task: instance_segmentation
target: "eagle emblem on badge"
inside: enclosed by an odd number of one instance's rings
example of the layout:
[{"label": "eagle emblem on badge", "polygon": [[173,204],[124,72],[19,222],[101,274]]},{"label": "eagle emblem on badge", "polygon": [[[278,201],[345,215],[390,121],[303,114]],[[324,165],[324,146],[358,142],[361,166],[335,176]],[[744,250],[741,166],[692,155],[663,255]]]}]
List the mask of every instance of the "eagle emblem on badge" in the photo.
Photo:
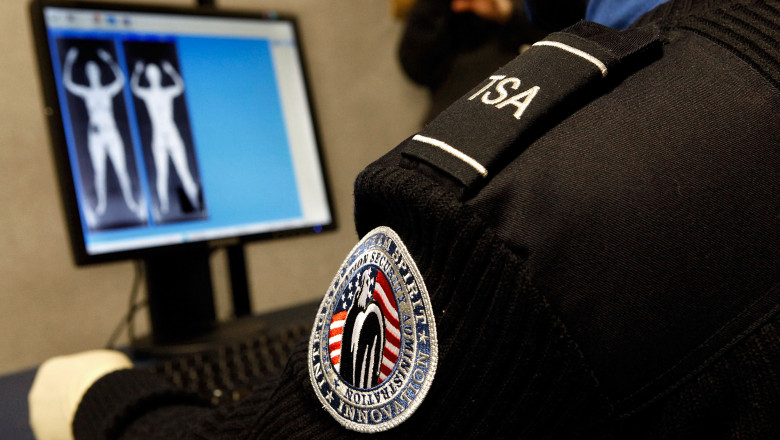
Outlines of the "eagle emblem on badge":
[{"label": "eagle emblem on badge", "polygon": [[318,310],[309,344],[309,373],[314,390],[326,410],[345,427],[360,432],[380,432],[396,426],[408,418],[422,402],[433,380],[438,356],[435,322],[427,290],[414,261],[396,233],[390,228],[380,227],[367,234],[352,250],[336,275]]}]

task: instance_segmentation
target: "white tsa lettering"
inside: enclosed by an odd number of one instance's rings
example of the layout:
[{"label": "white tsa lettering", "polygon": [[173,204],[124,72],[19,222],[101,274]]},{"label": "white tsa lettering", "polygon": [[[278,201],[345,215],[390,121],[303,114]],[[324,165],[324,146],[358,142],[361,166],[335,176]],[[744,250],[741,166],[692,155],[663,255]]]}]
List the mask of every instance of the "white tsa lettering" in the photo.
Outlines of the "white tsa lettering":
[{"label": "white tsa lettering", "polygon": [[505,75],[494,75],[489,78],[490,82],[481,89],[478,91],[473,95],[468,98],[468,100],[472,100],[484,92],[489,88],[495,84],[495,82],[506,77]]},{"label": "white tsa lettering", "polygon": [[[481,95],[481,102],[495,107],[501,109],[509,105],[516,107],[514,114],[515,119],[519,120],[525,110],[540,90],[540,86],[534,86],[518,94],[509,97],[509,92],[507,86],[513,90],[518,90],[521,83],[520,79],[503,75],[494,75],[489,78],[490,81],[484,87],[468,98],[469,101]],[[497,93],[495,97],[491,97],[493,90]],[[492,91],[490,87],[495,87]]]}]

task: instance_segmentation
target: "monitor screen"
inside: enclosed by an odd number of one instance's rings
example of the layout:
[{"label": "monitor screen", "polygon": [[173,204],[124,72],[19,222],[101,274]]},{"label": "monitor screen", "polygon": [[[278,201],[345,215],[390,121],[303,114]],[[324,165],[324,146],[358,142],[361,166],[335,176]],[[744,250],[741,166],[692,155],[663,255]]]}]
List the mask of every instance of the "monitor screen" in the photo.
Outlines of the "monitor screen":
[{"label": "monitor screen", "polygon": [[35,30],[49,121],[76,261],[80,264],[140,256],[151,250],[195,243],[263,238],[292,231],[318,232],[333,226],[333,217],[300,49],[295,20],[274,14],[252,14],[201,9],[178,9],[90,3],[48,1],[33,7]]}]

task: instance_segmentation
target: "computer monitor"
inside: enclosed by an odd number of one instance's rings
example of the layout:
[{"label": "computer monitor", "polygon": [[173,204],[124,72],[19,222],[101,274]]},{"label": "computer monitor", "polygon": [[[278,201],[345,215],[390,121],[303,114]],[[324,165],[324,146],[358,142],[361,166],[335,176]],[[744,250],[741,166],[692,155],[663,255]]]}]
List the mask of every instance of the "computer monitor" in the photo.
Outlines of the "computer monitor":
[{"label": "computer monitor", "polygon": [[211,331],[216,323],[208,257],[213,247],[298,233],[316,233],[336,227],[310,97],[295,19],[285,15],[216,10],[212,8],[185,8],[48,0],[32,0],[31,14],[52,146],[75,263],[83,265],[126,259],[141,259],[145,264],[153,340],[158,344],[178,344]]}]

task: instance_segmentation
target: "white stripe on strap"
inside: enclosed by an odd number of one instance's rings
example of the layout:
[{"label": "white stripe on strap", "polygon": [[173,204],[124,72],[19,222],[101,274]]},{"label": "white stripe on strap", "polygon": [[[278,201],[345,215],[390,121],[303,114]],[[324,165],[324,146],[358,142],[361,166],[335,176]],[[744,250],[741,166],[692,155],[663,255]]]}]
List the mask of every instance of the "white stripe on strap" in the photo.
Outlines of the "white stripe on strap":
[{"label": "white stripe on strap", "polygon": [[442,141],[432,138],[417,134],[411,139],[434,146],[450,154],[464,162],[473,168],[483,177],[487,177],[488,173],[487,169],[477,161],[466,154]]},{"label": "white stripe on strap", "polygon": [[550,46],[558,48],[566,51],[573,54],[581,57],[585,59],[598,67],[602,74],[602,77],[606,77],[608,72],[605,64],[595,57],[586,52],[576,48],[559,42],[549,41],[540,41],[533,44],[533,46]]}]

